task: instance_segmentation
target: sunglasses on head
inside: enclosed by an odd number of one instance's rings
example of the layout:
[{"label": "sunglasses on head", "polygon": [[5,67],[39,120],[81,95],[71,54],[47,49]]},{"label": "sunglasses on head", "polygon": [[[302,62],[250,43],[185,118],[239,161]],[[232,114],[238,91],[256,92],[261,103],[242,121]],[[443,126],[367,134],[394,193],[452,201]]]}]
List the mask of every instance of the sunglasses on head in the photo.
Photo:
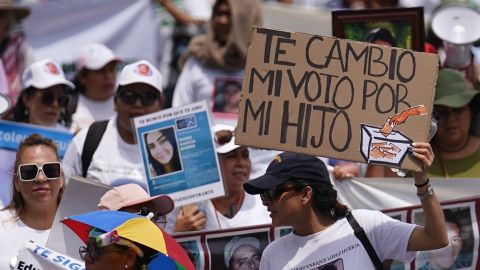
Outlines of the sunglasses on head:
[{"label": "sunglasses on head", "polygon": [[221,130],[214,133],[214,140],[220,145],[224,145],[228,143],[232,140],[233,136],[233,132],[229,130]]},{"label": "sunglasses on head", "polygon": [[274,187],[268,190],[261,194],[260,195],[261,199],[263,203],[272,202],[279,198],[283,193],[288,192],[295,191],[299,191],[306,187],[308,185],[295,185],[291,186],[280,186]]},{"label": "sunglasses on head", "polygon": [[79,253],[80,257],[83,261],[87,261],[92,262],[100,258],[101,255],[106,253],[109,252],[115,251],[116,252],[123,252],[127,249],[123,248],[109,247],[103,247],[101,248],[94,245],[90,246],[81,246],[79,249]]},{"label": "sunglasses on head", "polygon": [[[152,222],[154,222],[158,226],[162,228],[165,228],[167,223],[166,216],[159,212],[156,212],[152,218],[151,217]],[[148,214],[152,212],[153,213],[148,207],[142,207],[142,208],[139,212],[135,213],[135,214],[143,216],[147,216]]]},{"label": "sunglasses on head", "polygon": [[19,165],[18,170],[18,176],[21,181],[34,181],[37,177],[40,170],[48,180],[58,180],[61,176],[61,166],[60,162],[48,162],[50,163],[45,163],[39,166],[39,165],[33,163],[29,164],[23,164]]},{"label": "sunglasses on head", "polygon": [[69,101],[69,100],[68,96],[63,94],[61,95],[56,95],[54,92],[50,91],[46,91],[41,93],[41,102],[45,105],[52,105],[54,102],[56,100],[60,107],[66,107]]},{"label": "sunglasses on head", "polygon": [[137,93],[133,91],[130,91],[126,90],[128,91],[123,91],[119,93],[117,93],[117,96],[126,104],[131,105],[135,104],[138,99],[140,99],[141,104],[144,106],[149,106],[153,104],[158,100],[160,96],[158,92],[156,91],[152,91],[140,93]]}]

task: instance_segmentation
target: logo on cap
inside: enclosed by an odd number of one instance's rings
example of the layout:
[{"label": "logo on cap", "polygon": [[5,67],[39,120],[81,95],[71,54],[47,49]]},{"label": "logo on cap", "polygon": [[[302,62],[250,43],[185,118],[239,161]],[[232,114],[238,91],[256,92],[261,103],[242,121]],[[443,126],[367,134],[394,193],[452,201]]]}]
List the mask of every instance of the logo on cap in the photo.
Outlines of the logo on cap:
[{"label": "logo on cap", "polygon": [[135,71],[137,74],[145,76],[152,76],[152,71],[148,65],[144,64],[140,64],[136,67]]},{"label": "logo on cap", "polygon": [[276,155],[278,156],[275,156],[273,160],[272,161],[272,162],[277,161],[275,162],[281,163],[282,161],[282,159],[280,155]]},{"label": "logo on cap", "polygon": [[45,64],[46,68],[46,72],[56,75],[59,75],[60,73],[58,67],[54,63],[50,62],[49,62]]}]

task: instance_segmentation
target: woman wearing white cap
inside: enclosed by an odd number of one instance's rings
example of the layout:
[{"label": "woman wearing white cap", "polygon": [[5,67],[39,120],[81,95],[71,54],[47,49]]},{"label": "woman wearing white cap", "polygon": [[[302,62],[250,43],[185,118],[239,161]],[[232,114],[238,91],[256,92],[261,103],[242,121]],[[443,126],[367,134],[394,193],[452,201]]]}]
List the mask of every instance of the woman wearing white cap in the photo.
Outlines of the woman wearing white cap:
[{"label": "woman wearing white cap", "polygon": [[[61,130],[68,131],[67,127],[71,121],[71,117],[65,113],[65,107],[69,101],[66,93],[68,89],[73,89],[74,85],[66,79],[62,70],[58,63],[51,59],[44,59],[31,64],[24,72],[22,76],[23,89],[13,110],[13,121],[54,128]],[[0,205],[5,205],[11,200],[11,181],[5,181],[11,178],[11,171],[15,158],[15,152],[3,149],[0,149],[0,174],[2,187],[0,190]]]},{"label": "woman wearing white cap", "polygon": [[227,190],[227,196],[221,197],[180,208],[176,208],[172,213],[167,216],[167,226],[166,230],[172,232],[207,230],[220,229],[265,224],[269,224],[271,220],[268,214],[266,207],[262,205],[261,200],[257,197],[247,194],[243,189],[243,184],[249,180],[252,166],[247,147],[234,144],[233,127],[226,125],[216,124],[213,129],[216,146],[216,151],[220,161],[222,174]]},{"label": "woman wearing white cap", "polygon": [[[73,139],[67,150],[62,163],[67,177],[79,175],[113,186],[117,186],[129,183],[135,183],[146,189],[147,185],[140,151],[135,139],[135,129],[132,123],[132,118],[160,111],[163,103],[162,92],[162,75],[152,64],[144,60],[124,66],[119,77],[118,86],[114,100],[116,115],[105,122],[96,122],[87,129],[80,131]],[[103,125],[103,131],[94,131],[100,133],[99,140],[94,147],[89,141],[91,128],[99,126]],[[90,162],[85,162],[84,147],[91,150]]]},{"label": "woman wearing white cap", "polygon": [[121,61],[119,57],[114,54],[109,48],[102,44],[95,43],[86,46],[81,49],[76,62],[77,73],[74,81],[78,95],[78,101],[73,119],[71,130],[75,132],[88,126],[95,121],[107,120],[115,115],[114,106],[114,93],[117,74],[117,64]]}]

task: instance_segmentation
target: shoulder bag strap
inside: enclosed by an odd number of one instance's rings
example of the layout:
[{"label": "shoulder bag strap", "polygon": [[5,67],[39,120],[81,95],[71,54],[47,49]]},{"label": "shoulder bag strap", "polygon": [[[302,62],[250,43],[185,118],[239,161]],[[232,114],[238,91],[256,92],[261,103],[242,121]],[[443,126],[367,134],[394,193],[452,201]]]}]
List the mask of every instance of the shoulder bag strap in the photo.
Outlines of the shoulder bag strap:
[{"label": "shoulder bag strap", "polygon": [[88,130],[84,144],[81,158],[82,162],[82,177],[86,177],[87,172],[91,162],[93,156],[102,138],[108,124],[108,120],[104,121],[95,122],[91,124]]},{"label": "shoulder bag strap", "polygon": [[361,226],[358,223],[350,211],[346,216],[347,219],[352,228],[353,228],[355,236],[360,240],[367,252],[376,269],[379,270],[383,270],[385,269],[377,254],[375,250],[371,244],[365,232]]}]

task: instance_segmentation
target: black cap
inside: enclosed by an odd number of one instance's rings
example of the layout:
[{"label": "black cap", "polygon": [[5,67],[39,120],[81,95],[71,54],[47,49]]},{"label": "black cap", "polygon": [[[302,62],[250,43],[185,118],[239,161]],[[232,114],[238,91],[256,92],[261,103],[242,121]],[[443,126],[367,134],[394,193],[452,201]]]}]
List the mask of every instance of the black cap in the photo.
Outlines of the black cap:
[{"label": "black cap", "polygon": [[272,188],[280,185],[289,180],[309,180],[315,182],[321,182],[331,184],[329,174],[325,164],[317,157],[309,155],[287,152],[283,152],[275,157],[268,166],[265,175],[259,177],[251,180],[244,184],[243,186],[246,192],[250,194],[260,194]]}]

